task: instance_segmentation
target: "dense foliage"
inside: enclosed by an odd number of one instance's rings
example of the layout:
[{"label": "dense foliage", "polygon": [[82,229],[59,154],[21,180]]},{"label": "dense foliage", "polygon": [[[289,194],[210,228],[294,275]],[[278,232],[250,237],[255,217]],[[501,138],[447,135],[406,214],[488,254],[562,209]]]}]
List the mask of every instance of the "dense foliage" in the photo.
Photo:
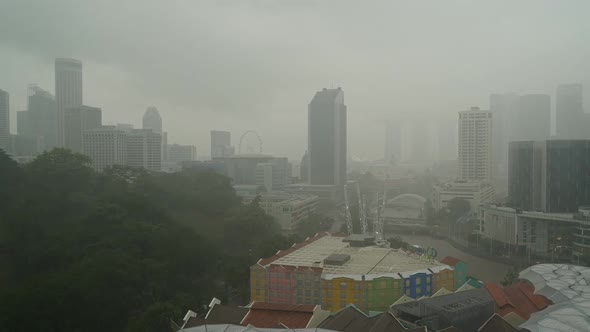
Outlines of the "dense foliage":
[{"label": "dense foliage", "polygon": [[234,192],[229,179],[213,172],[189,170],[173,174],[153,173],[118,166],[99,174],[91,170],[87,157],[57,148],[20,167],[0,150],[0,331],[170,331],[170,320],[178,321],[188,309],[198,310],[214,296],[230,301],[247,301],[248,266],[257,260],[291,244],[295,239],[282,236],[274,220],[262,211],[256,202],[243,206]]}]

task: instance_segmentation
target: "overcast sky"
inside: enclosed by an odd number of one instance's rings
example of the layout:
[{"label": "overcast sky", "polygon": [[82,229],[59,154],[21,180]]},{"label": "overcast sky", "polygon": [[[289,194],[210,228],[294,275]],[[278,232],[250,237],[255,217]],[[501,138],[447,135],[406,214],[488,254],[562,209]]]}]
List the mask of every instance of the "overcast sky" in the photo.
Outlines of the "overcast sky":
[{"label": "overcast sky", "polygon": [[213,129],[230,130],[235,145],[245,130],[256,130],[262,138],[264,152],[299,159],[307,146],[307,105],[315,92],[323,87],[343,87],[348,108],[349,154],[360,157],[379,158],[383,156],[384,122],[389,117],[455,117],[457,112],[475,104],[487,109],[490,92],[547,93],[554,97],[555,86],[560,83],[580,82],[585,84],[586,101],[590,92],[590,0],[418,1],[269,0],[265,1],[145,0],[0,0],[0,88],[10,92],[13,129],[17,127],[15,111],[26,109],[26,85],[33,82],[54,93],[54,58],[71,56],[84,62],[84,104],[102,107],[104,123],[132,123],[139,127],[145,107],[153,104],[160,110],[170,142],[196,145],[200,155],[209,155],[209,131]]}]

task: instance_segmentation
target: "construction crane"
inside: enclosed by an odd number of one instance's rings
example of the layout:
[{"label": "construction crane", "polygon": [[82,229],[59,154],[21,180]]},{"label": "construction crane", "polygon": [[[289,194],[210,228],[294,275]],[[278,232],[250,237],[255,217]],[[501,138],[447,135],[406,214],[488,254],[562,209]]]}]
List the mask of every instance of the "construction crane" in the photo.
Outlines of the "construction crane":
[{"label": "construction crane", "polygon": [[368,233],[368,225],[366,216],[365,203],[363,199],[362,199],[359,182],[357,180],[356,186],[358,201],[358,207],[359,219],[361,227],[361,231],[364,236]]},{"label": "construction crane", "polygon": [[381,216],[386,206],[387,198],[387,193],[385,187],[384,189],[383,195],[381,203],[379,201],[379,195],[377,192],[377,215],[374,224],[375,237],[375,241],[376,245],[384,247],[388,247],[389,243],[384,239],[383,234],[383,224]]},{"label": "construction crane", "polygon": [[348,194],[348,189],[347,185],[344,185],[344,189],[345,209],[345,218],[347,230],[348,235],[352,235],[353,233],[352,217],[350,212]]}]

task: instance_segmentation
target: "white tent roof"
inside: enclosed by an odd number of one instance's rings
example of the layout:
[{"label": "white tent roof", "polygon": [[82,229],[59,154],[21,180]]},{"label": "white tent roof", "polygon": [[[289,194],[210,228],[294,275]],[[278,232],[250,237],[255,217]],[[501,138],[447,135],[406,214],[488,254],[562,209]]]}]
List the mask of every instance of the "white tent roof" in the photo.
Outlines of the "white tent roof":
[{"label": "white tent roof", "polygon": [[572,332],[587,331],[590,324],[590,267],[561,264],[539,264],[523,270],[520,274],[520,278],[530,281],[535,286],[535,293],[543,295],[555,303],[544,310],[532,314],[529,320],[520,326],[533,332],[564,331]]}]

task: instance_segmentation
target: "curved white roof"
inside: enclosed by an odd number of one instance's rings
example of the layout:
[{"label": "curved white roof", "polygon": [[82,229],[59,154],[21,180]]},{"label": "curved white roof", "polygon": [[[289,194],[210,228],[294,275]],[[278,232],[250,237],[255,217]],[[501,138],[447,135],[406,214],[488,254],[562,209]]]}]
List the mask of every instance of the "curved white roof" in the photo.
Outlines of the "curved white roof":
[{"label": "curved white roof", "polygon": [[531,282],[535,288],[535,293],[543,295],[555,303],[544,310],[532,314],[529,320],[520,326],[533,332],[558,331],[588,331],[590,324],[590,267],[562,264],[538,264],[530,267],[522,271],[519,276]]}]

